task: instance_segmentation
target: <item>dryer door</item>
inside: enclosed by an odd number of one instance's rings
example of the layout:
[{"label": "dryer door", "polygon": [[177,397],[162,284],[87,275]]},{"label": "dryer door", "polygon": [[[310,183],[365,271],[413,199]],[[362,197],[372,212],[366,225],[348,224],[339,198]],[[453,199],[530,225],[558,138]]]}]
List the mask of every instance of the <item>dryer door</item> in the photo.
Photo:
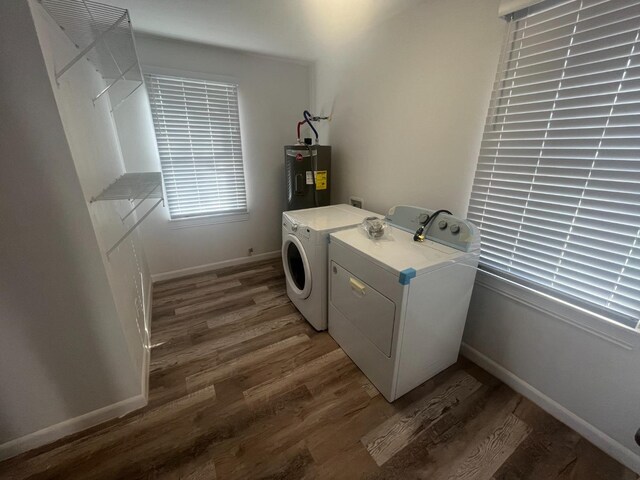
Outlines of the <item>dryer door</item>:
[{"label": "dryer door", "polygon": [[312,283],[311,272],[309,262],[303,246],[299,239],[295,235],[287,234],[284,239],[282,249],[282,253],[283,265],[286,278],[287,284],[292,294],[298,298],[305,299],[310,296]]}]

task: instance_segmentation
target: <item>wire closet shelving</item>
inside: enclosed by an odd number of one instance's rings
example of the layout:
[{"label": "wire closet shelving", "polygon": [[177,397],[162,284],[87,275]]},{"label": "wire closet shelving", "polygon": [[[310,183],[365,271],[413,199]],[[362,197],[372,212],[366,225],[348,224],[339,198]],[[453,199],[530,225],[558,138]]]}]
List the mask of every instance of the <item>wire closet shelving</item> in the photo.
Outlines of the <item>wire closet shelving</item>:
[{"label": "wire closet shelving", "polygon": [[[129,228],[124,234],[106,253],[107,257],[145,220],[157,206],[164,202],[161,173],[159,172],[145,172],[143,173],[127,173],[121,176],[99,194],[91,199],[90,203],[101,201],[128,200],[132,202],[133,206],[121,219],[123,224],[145,200],[152,199],[157,199],[153,206]],[[140,200],[136,205],[135,200]]]},{"label": "wire closet shelving", "polygon": [[94,103],[107,93],[111,102],[112,110],[116,108],[143,84],[143,78],[136,51],[133,31],[128,10],[88,0],[39,0],[39,2],[79,51],[68,63],[55,71],[56,82],[81,59],[86,58],[93,64],[105,81],[105,87],[92,98]]},{"label": "wire closet shelving", "polygon": [[[144,82],[136,50],[133,30],[128,10],[88,0],[37,0],[76,47],[78,53],[65,64],[55,70],[55,79],[58,84],[61,77],[80,61],[85,58],[92,63],[105,82],[104,87],[92,98],[94,105],[103,95],[108,94],[112,111],[137,90]],[[125,240],[164,200],[161,172],[124,173],[89,202],[128,200],[131,204],[131,208],[121,219],[123,223],[147,200],[153,199],[157,200],[113,245],[106,253],[107,259]]]}]

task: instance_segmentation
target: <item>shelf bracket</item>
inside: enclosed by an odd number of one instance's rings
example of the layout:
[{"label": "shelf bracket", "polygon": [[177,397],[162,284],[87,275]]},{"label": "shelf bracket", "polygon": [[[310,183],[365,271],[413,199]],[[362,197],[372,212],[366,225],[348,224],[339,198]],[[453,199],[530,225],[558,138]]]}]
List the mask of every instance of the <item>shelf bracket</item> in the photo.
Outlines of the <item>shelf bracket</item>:
[{"label": "shelf bracket", "polygon": [[125,101],[135,92],[145,83],[141,81],[140,82],[131,92],[130,92],[123,98],[113,107],[112,108],[111,112],[113,112]]},{"label": "shelf bracket", "polygon": [[160,185],[158,184],[143,197],[141,198],[140,202],[131,209],[125,216],[121,218],[123,224],[125,220],[152,194],[154,193],[154,192]]},{"label": "shelf bracket", "polygon": [[121,74],[108,85],[94,98],[93,97],[93,101],[94,105],[96,101],[109,90],[117,83],[121,80],[124,79],[125,75],[136,66],[138,65],[138,62],[136,61]]},{"label": "shelf bracket", "polygon": [[164,198],[160,198],[137,222],[133,225],[129,229],[106,253],[107,258],[109,258],[110,254],[120,246],[124,241],[137,227],[137,226],[141,224],[159,204],[163,202]]}]

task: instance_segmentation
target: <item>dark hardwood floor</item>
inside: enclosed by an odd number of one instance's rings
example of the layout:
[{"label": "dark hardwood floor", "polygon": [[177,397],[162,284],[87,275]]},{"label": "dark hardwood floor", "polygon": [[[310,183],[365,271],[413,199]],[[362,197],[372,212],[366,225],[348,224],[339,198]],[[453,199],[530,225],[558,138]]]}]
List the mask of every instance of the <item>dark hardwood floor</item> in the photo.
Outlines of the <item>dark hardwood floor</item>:
[{"label": "dark hardwood floor", "polygon": [[303,319],[286,297],[280,261],[270,261],[159,283],[154,286],[150,391],[149,405],[142,410],[0,463],[0,478],[118,479],[157,478],[222,479],[535,479],[635,479],[639,477],[481,369],[462,358],[457,364],[392,404],[387,403],[326,332],[317,334]]}]

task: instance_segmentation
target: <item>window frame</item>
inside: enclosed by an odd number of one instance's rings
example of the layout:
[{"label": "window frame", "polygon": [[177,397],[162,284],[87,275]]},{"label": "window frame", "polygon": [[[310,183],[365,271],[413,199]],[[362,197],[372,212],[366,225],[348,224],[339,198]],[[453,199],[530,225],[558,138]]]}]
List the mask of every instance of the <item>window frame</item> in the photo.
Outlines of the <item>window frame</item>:
[{"label": "window frame", "polygon": [[[165,67],[149,64],[140,64],[143,78],[146,74],[176,77],[233,84],[237,86],[239,121],[241,134],[240,138],[242,149],[242,167],[244,179],[247,208],[245,212],[215,213],[205,214],[179,218],[171,218],[170,208],[167,208],[169,225],[171,229],[189,228],[226,223],[245,221],[250,219],[250,195],[248,185],[245,140],[241,132],[245,131],[242,112],[241,85],[237,78],[233,76],[216,74],[190,70]],[[158,162],[162,172],[162,167],[152,115],[151,105],[149,103],[149,113],[154,134],[154,141],[158,155]],[[162,178],[163,188],[166,193],[165,176],[163,171]],[[145,79],[145,91],[148,99],[148,91]]]},{"label": "window frame", "polygon": [[[525,278],[496,269],[489,265],[483,265],[480,258],[478,276],[476,280],[479,286],[486,288],[557,319],[563,321],[627,349],[633,349],[632,345],[628,343],[629,335],[640,334],[640,317],[635,327],[625,324],[615,312],[606,310],[590,303],[536,283]],[[504,56],[509,53],[507,48],[510,30],[509,21],[507,20],[495,78],[493,85],[506,81],[503,77],[505,73],[500,71]],[[487,111],[487,117],[483,125],[483,139],[487,123],[494,113],[494,108],[490,105]],[[523,10],[514,14],[516,20],[522,18]],[[471,185],[475,185],[475,174]]]}]

